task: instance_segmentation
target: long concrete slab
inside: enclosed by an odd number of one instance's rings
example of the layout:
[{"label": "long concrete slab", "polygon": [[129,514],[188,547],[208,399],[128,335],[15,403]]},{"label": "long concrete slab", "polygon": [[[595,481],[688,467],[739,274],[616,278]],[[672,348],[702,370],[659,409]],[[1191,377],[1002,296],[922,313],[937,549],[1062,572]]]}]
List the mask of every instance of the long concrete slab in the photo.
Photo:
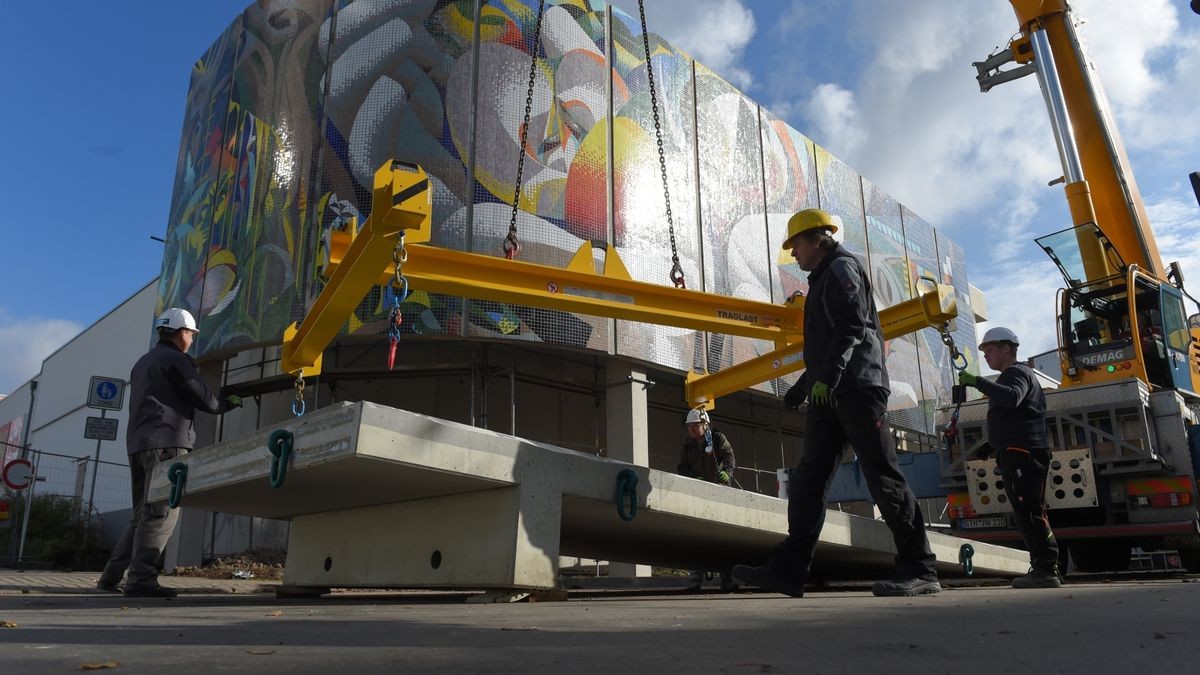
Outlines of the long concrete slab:
[{"label": "long concrete slab", "polygon": [[[375,587],[553,588],[560,554],[688,569],[721,569],[738,562],[759,563],[786,533],[786,501],[370,403],[340,403],[279,426],[294,434],[294,446],[283,485],[272,489],[267,441],[274,428],[264,429],[196,451],[182,460],[189,466],[181,504],[190,508],[292,520],[284,582],[292,586]],[[895,550],[885,523],[829,510],[813,572],[832,578],[889,574]],[[1026,572],[1029,563],[1025,552],[971,541],[977,574],[1014,575]],[[617,475],[630,468],[638,475],[636,516],[630,522],[619,517],[615,499]],[[966,540],[931,532],[940,574],[960,575],[959,550]],[[150,500],[167,500],[170,488],[164,465],[151,478]]]}]

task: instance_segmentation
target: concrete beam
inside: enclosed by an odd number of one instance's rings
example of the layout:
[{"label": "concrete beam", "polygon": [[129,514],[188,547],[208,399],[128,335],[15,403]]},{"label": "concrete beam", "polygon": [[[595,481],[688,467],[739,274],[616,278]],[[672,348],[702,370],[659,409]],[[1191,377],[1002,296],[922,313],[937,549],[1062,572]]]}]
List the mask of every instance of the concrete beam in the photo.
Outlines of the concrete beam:
[{"label": "concrete beam", "polygon": [[[734,563],[763,561],[786,532],[786,501],[365,402],[334,405],[285,424],[296,440],[284,483],[278,490],[269,486],[270,457],[265,444],[272,429],[264,429],[199,450],[184,457],[189,469],[181,503],[188,508],[293,520],[284,582],[296,585],[346,587],[485,587],[552,588],[556,582],[559,554],[688,569],[721,569]],[[890,574],[895,550],[885,523],[830,510],[819,546],[813,573],[831,578]],[[1017,575],[1025,572],[1029,561],[1023,551],[973,542],[975,570],[983,574]],[[630,467],[637,473],[637,516],[631,521],[619,519],[614,498],[617,473]],[[966,540],[930,533],[941,574],[959,574],[958,550]],[[166,500],[170,488],[164,465],[151,478],[150,500]]]}]

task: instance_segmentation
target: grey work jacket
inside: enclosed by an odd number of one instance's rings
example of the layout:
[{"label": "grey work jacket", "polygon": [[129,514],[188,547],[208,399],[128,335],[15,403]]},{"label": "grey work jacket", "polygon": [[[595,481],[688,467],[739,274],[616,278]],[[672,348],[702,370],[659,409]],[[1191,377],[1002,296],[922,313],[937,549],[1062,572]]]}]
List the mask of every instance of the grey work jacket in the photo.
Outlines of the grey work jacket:
[{"label": "grey work jacket", "polygon": [[987,427],[989,444],[998,452],[1012,447],[1028,450],[1049,448],[1046,427],[1046,404],[1043,391],[1032,369],[1024,363],[1017,362],[1004,369],[994,382],[979,377],[975,387],[988,397]]},{"label": "grey work jacket", "polygon": [[684,440],[678,471],[682,475],[701,479],[714,483],[719,483],[718,473],[723,470],[732,474],[736,467],[736,462],[732,445],[722,432],[712,429],[713,453],[706,453],[703,439],[698,441],[689,437]]},{"label": "grey work jacket", "polygon": [[858,259],[838,243],[809,275],[809,289],[804,308],[804,352],[809,386],[816,381],[824,382],[834,392],[869,387],[880,387],[891,393],[883,349],[883,336],[868,274]]},{"label": "grey work jacket", "polygon": [[126,441],[129,455],[145,450],[165,448],[181,448],[192,449],[195,441],[193,421],[196,408],[214,414],[225,412],[231,407],[225,402],[217,399],[200,378],[192,358],[181,351],[169,340],[161,340],[135,363],[130,376],[131,388],[130,410]]}]

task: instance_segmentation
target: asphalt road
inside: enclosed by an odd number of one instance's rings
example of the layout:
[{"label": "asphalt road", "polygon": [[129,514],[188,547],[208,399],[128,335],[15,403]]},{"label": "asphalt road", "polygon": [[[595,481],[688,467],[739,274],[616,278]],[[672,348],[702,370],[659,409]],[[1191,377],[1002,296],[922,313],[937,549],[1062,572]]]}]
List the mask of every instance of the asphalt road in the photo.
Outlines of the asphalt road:
[{"label": "asphalt road", "polygon": [[188,594],[173,600],[128,601],[115,595],[0,595],[0,621],[17,624],[0,630],[0,674],[77,673],[83,664],[117,663],[113,673],[404,673],[425,672],[518,673],[541,672],[604,673],[678,672],[699,673],[909,673],[932,674],[1194,672],[1197,640],[1200,636],[1200,577],[1071,584],[1057,590],[1017,590],[996,586],[948,589],[939,595],[916,598],[876,598],[861,590],[816,592],[798,600],[770,594],[696,595],[573,595],[569,601],[485,605],[464,603],[464,596],[345,593],[316,599],[281,601],[268,594],[232,595]]}]

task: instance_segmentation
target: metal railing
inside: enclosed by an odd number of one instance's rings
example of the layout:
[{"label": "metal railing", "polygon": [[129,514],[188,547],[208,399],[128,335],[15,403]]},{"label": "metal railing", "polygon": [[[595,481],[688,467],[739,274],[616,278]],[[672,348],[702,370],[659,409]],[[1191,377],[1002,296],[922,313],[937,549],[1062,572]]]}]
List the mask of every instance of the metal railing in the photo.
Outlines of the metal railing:
[{"label": "metal railing", "polygon": [[24,457],[32,463],[33,475],[29,487],[19,491],[2,488],[0,499],[8,503],[7,518],[0,519],[0,564],[35,564],[59,567],[93,567],[104,562],[109,544],[100,513],[128,509],[131,505],[130,475],[128,465],[105,461],[85,456],[73,456],[28,448]]}]

